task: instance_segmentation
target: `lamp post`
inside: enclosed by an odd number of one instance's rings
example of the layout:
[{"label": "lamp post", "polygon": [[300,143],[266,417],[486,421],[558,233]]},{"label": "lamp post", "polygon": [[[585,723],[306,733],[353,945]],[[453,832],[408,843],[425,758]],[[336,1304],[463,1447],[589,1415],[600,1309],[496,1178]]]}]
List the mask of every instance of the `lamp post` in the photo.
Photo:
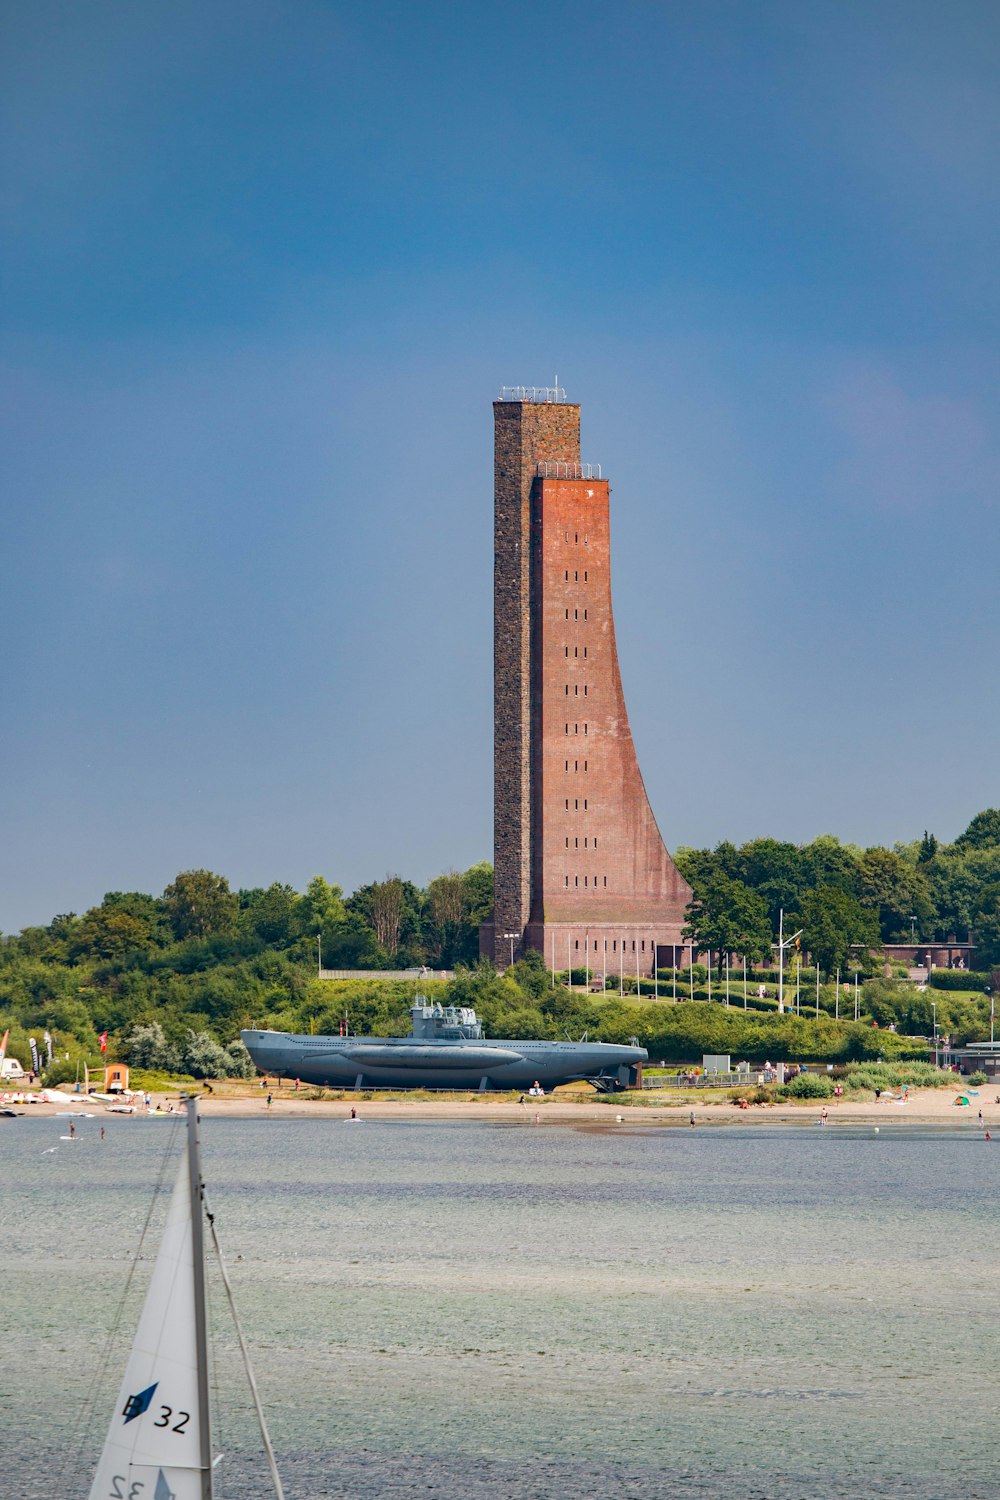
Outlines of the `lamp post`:
[{"label": "lamp post", "polygon": [[994,1044],[995,999],[992,992],[992,985],[985,985],[985,992],[990,998],[990,1017],[991,1033],[990,1038],[991,1048]]},{"label": "lamp post", "polygon": [[939,1067],[938,1037],[936,1017],[936,1002],[932,1001],[933,1034],[935,1061],[935,1067]]},{"label": "lamp post", "polygon": [[784,990],[783,957],[785,948],[790,946],[801,937],[803,928],[785,939],[783,932],[783,909],[779,909],[779,941],[777,945],[772,944],[772,948],[777,946],[779,955],[779,983],[778,988],[779,1014],[784,1012]]},{"label": "lamp post", "polygon": [[514,963],[514,944],[518,937],[518,934],[514,933],[507,933],[503,934],[504,940],[510,941],[510,966],[512,967]]},{"label": "lamp post", "polygon": [[910,920],[911,924],[911,943],[915,944],[915,928],[917,919],[916,916],[911,916]]},{"label": "lamp post", "polygon": [[322,936],[320,931],[317,934],[318,958],[318,978],[322,972]]}]

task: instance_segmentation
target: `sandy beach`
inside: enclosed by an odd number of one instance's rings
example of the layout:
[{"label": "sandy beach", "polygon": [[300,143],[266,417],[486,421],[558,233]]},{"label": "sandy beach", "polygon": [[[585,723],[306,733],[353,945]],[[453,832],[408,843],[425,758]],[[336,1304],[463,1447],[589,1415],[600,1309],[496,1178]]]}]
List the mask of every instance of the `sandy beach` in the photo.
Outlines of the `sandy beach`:
[{"label": "sandy beach", "polygon": [[[371,1099],[351,1096],[318,1099],[285,1084],[272,1089],[269,1108],[266,1093],[255,1087],[201,1094],[201,1110],[205,1117],[346,1118],[354,1107],[362,1120],[486,1121],[574,1124],[627,1124],[689,1128],[692,1111],[697,1125],[764,1125],[771,1123],[814,1125],[826,1108],[829,1127],[864,1124],[896,1127],[933,1125],[976,1129],[981,1109],[985,1128],[992,1132],[1000,1148],[1000,1102],[997,1084],[964,1091],[971,1103],[967,1108],[955,1104],[960,1089],[911,1089],[905,1104],[890,1099],[853,1101],[820,1100],[738,1108],[727,1098],[645,1092],[633,1096],[636,1102],[560,1098],[558,1093],[539,1099],[496,1098],[492,1099],[418,1098]],[[56,1116],[80,1109],[103,1119],[107,1111],[102,1103],[75,1096],[72,1103],[5,1103],[4,1107],[32,1116]],[[178,1091],[153,1093],[153,1107],[178,1106]],[[114,1116],[124,1120],[142,1117],[137,1116]]]}]

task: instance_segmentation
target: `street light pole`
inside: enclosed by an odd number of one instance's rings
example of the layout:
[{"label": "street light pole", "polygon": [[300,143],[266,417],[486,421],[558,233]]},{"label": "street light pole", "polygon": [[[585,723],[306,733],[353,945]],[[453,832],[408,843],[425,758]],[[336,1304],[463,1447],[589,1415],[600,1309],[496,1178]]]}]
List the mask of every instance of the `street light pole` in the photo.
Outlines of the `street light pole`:
[{"label": "street light pole", "polygon": [[321,976],[322,970],[322,937],[321,932],[317,932],[318,958],[318,977]]},{"label": "street light pole", "polygon": [[514,963],[514,944],[518,937],[518,934],[514,933],[503,933],[504,940],[509,940],[510,944],[510,966],[512,967]]},{"label": "street light pole", "polygon": [[938,1035],[936,1017],[936,1002],[932,1001],[933,1033],[935,1061],[935,1067],[939,1067]]},{"label": "street light pole", "polygon": [[779,943],[771,947],[777,946],[779,954],[779,981],[778,988],[779,1014],[783,1013],[784,1009],[783,962],[784,950],[801,937],[803,928],[785,939],[783,932],[783,909],[779,909]]}]

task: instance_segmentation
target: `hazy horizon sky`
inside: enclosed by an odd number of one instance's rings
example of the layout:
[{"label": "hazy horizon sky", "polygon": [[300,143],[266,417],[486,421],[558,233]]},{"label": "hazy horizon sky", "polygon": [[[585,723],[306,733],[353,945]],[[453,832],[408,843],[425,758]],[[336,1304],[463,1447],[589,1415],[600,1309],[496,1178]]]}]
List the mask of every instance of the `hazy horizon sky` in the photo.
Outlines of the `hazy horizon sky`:
[{"label": "hazy horizon sky", "polygon": [[796,0],[477,5],[224,0],[214,5],[8,0],[0,56],[3,487],[4,732],[0,741],[0,931],[87,909],[111,889],[161,891],[180,869],[208,866],[242,887],[325,876],[349,889],[394,870],[415,881],[492,856],[492,401],[502,384],[560,382],[582,406],[583,455],[611,476],[615,623],[632,728],[651,801],[670,848],[769,834],[799,842],[826,831],[865,845],[960,832],[979,808],[1000,803],[996,522],[1000,481],[998,318],[1000,15],[995,4]]}]

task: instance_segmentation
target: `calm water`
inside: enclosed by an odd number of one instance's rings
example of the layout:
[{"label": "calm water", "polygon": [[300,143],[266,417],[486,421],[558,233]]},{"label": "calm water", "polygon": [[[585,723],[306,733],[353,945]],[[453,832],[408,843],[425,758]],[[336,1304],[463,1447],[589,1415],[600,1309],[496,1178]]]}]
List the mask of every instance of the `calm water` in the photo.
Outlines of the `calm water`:
[{"label": "calm water", "polygon": [[[507,1124],[207,1120],[204,1162],[290,1500],[371,1496],[538,1500],[562,1496],[835,1500],[851,1495],[997,1500],[997,1195],[1000,1141],[986,1144],[973,1127],[943,1131],[770,1128],[537,1127],[528,1116]],[[117,1367],[100,1359],[167,1147],[180,1148],[172,1123],[110,1118],[78,1122],[82,1141],[53,1150],[65,1121],[0,1121],[0,1492],[12,1500],[84,1498],[117,1390]],[[219,1487],[230,1500],[255,1500],[270,1493],[258,1470],[250,1408],[216,1286]],[[121,1357],[127,1350],[149,1266],[142,1262],[122,1312]]]}]

